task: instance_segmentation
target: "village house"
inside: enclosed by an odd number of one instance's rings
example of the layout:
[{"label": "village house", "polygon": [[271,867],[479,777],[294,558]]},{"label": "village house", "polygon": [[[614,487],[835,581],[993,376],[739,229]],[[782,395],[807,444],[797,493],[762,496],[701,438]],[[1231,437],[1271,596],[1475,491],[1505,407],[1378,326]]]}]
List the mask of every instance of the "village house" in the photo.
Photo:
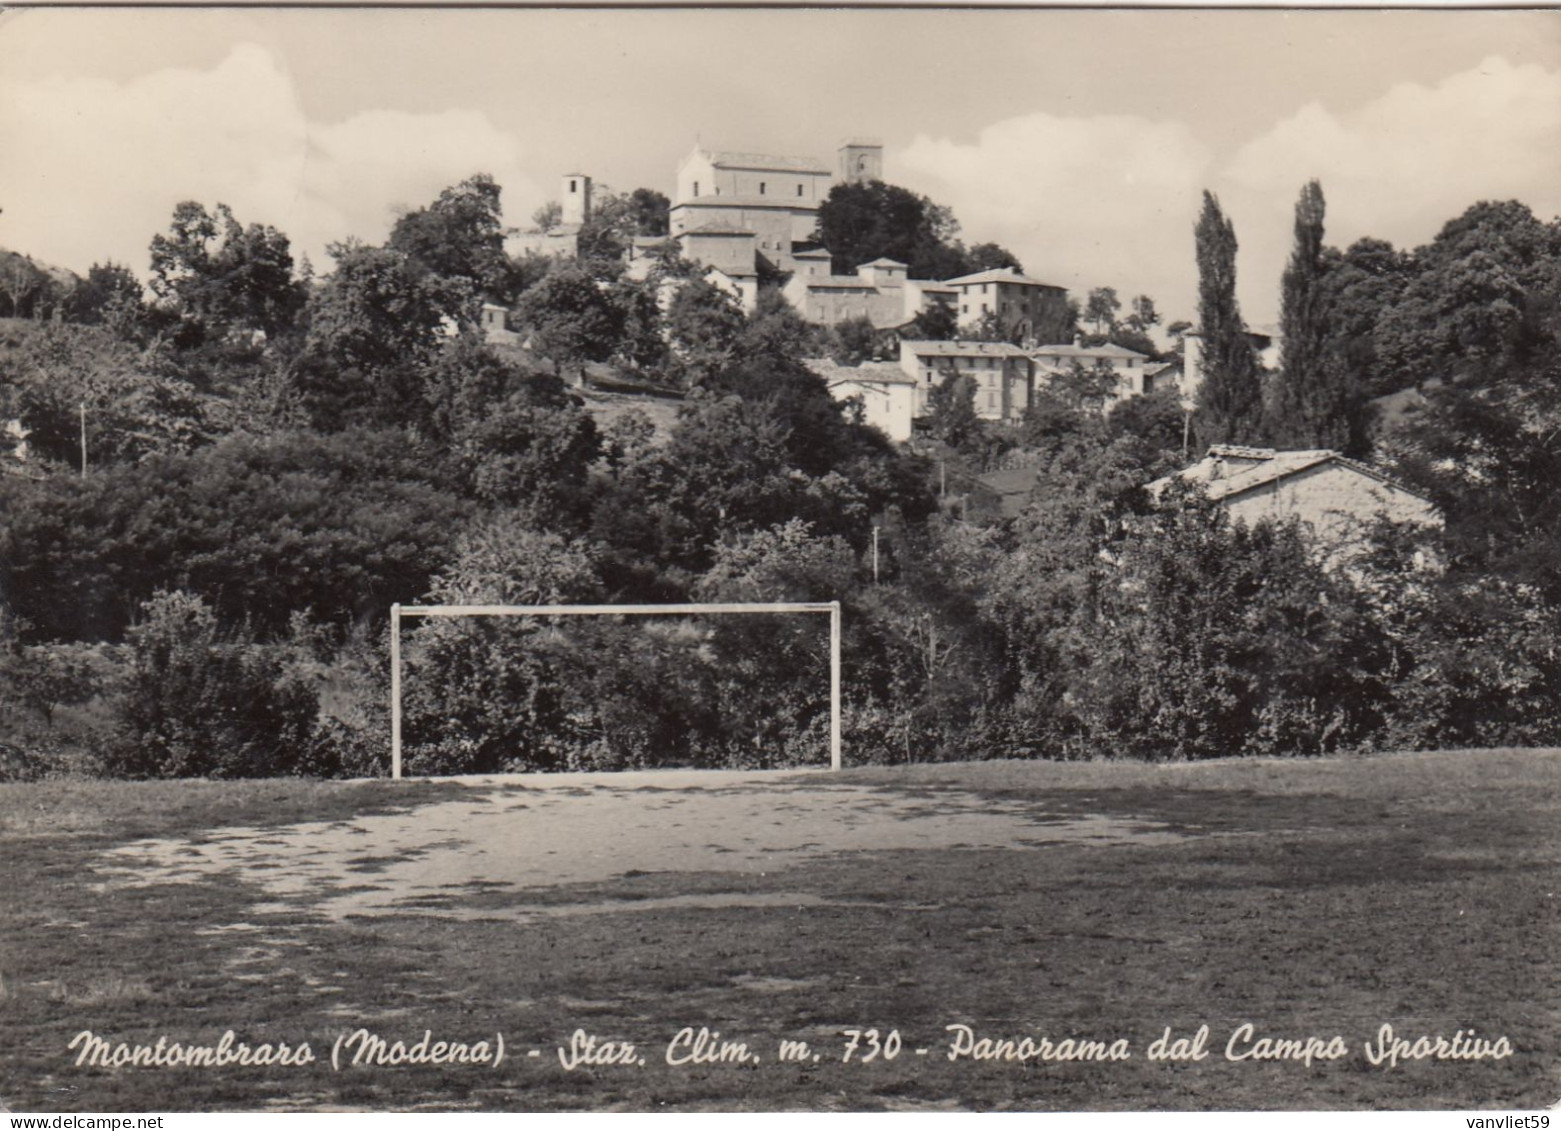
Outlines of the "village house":
[{"label": "village house", "polygon": [[891,362],[864,362],[857,366],[841,366],[828,359],[812,359],[804,363],[826,381],[831,396],[842,402],[855,401],[861,405],[864,423],[880,429],[893,441],[902,443],[911,439],[917,406],[917,381],[903,372],[898,364]]},{"label": "village house", "polygon": [[1115,379],[1115,385],[1106,391],[1103,409],[1108,409],[1129,397],[1145,395],[1156,390],[1149,371],[1150,359],[1142,353],[1111,343],[1085,346],[1077,336],[1072,344],[1043,345],[1031,348],[1028,355],[1035,361],[1038,380],[1049,380],[1068,373],[1076,366],[1089,370],[1110,370]]},{"label": "village house", "polygon": [[1049,313],[1058,314],[1066,307],[1067,293],[1065,288],[1029,277],[1010,267],[990,269],[945,281],[947,286],[954,288],[959,327],[964,330],[977,326],[987,315],[995,315],[1003,328],[1021,339],[1035,337],[1039,326]]},{"label": "village house", "polygon": [[830,256],[825,249],[796,255],[797,269],[782,291],[786,298],[805,320],[827,326],[858,318],[867,319],[876,329],[893,329],[905,326],[923,311],[939,305],[952,309],[956,295],[953,286],[933,280],[909,280],[907,264],[884,257],[860,265],[853,276],[830,275]]},{"label": "village house", "polygon": [[1233,518],[1252,524],[1267,519],[1300,518],[1323,545],[1342,548],[1355,541],[1364,526],[1378,519],[1440,528],[1442,515],[1429,499],[1370,466],[1328,449],[1290,451],[1227,445],[1211,447],[1202,461],[1147,486],[1150,493],[1157,498],[1177,480],[1198,485]]},{"label": "village house", "polygon": [[916,381],[916,415],[926,415],[929,410],[932,392],[951,374],[969,377],[975,382],[975,410],[982,419],[1016,422],[1029,407],[1034,389],[1034,365],[1026,351],[1007,342],[975,341],[923,341],[901,340],[900,345],[900,370]]}]

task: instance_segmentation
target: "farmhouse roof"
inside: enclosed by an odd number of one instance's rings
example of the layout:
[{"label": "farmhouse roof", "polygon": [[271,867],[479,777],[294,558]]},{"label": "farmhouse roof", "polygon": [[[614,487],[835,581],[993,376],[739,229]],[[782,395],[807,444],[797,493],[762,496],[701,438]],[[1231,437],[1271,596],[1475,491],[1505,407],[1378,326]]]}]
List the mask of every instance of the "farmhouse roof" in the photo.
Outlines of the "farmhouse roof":
[{"label": "farmhouse roof", "polygon": [[879,257],[869,262],[859,265],[870,267],[879,266],[904,268],[908,266],[906,263],[886,257]]},{"label": "farmhouse roof", "polygon": [[1394,479],[1378,469],[1329,449],[1283,451],[1235,445],[1216,445],[1210,447],[1203,461],[1149,484],[1148,491],[1157,495],[1175,479],[1202,484],[1211,500],[1225,500],[1327,463],[1334,463],[1351,469],[1391,488],[1430,502],[1426,495]]},{"label": "farmhouse roof", "polygon": [[806,360],[804,364],[811,370],[825,379],[831,387],[842,384],[851,383],[878,385],[900,385],[915,386],[919,383],[912,377],[904,373],[895,363],[867,361],[853,367],[840,365],[828,358]]}]

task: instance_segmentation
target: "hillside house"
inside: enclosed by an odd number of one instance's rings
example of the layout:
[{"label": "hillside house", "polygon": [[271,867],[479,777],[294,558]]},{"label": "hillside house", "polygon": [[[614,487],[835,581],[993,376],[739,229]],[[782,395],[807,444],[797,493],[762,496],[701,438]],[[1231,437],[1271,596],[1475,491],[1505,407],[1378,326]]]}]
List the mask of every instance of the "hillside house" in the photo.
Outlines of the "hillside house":
[{"label": "hillside house", "polygon": [[1025,350],[1006,342],[974,341],[923,341],[901,340],[900,345],[900,370],[916,381],[916,412],[919,417],[929,411],[932,391],[951,374],[969,377],[976,383],[975,410],[982,419],[1016,422],[1028,408],[1034,391],[1034,364]]},{"label": "hillside house", "polygon": [[951,285],[932,280],[909,280],[907,264],[884,257],[858,266],[855,275],[843,276],[831,274],[829,253],[821,248],[796,255],[797,268],[782,293],[805,320],[829,326],[855,318],[866,318],[877,330],[903,327],[924,310],[936,305],[952,308],[957,294]]},{"label": "hillside house", "polygon": [[891,440],[902,443],[911,439],[917,401],[917,381],[903,372],[898,364],[890,362],[867,362],[851,367],[841,366],[828,359],[813,359],[804,363],[826,381],[832,397],[840,401],[856,400],[862,407],[864,422],[883,431]]},{"label": "hillside house", "polygon": [[1043,345],[1030,349],[1029,354],[1036,364],[1037,380],[1044,381],[1069,373],[1075,364],[1087,370],[1110,370],[1116,379],[1115,386],[1107,392],[1102,408],[1108,410],[1117,403],[1130,397],[1143,395],[1153,390],[1153,382],[1147,379],[1150,359],[1142,353],[1111,343],[1087,346],[1076,338],[1073,344]]},{"label": "hillside house", "polygon": [[1059,315],[1066,307],[1067,289],[1022,274],[1016,268],[995,268],[948,280],[947,285],[954,288],[960,329],[975,327],[989,314],[996,316],[1003,328],[1013,330],[1020,338],[1032,338],[1049,315]]},{"label": "hillside house", "polygon": [[1211,447],[1202,461],[1149,485],[1148,490],[1157,498],[1176,480],[1202,485],[1209,498],[1225,508],[1231,517],[1252,524],[1265,519],[1301,518],[1325,546],[1344,547],[1354,540],[1364,526],[1379,518],[1437,528],[1443,520],[1436,506],[1426,497],[1368,465],[1327,449],[1288,451],[1227,445]]}]

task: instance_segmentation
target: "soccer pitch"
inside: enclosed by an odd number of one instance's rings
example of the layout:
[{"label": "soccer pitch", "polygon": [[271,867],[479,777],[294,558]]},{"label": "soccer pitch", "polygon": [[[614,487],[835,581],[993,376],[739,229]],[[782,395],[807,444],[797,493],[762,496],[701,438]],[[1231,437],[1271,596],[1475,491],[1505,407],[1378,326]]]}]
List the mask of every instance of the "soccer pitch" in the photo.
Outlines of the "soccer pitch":
[{"label": "soccer pitch", "polygon": [[[453,779],[433,782],[51,783],[0,786],[3,887],[12,896],[0,965],[0,1101],[13,1110],[552,1109],[1312,1109],[1534,1107],[1554,1101],[1561,1022],[1554,1003],[1561,757],[1549,751],[1486,751],[1189,765],[984,763],[797,773],[674,771]],[[293,1062],[198,1064],[232,1030],[226,1052],[287,1046]]]}]

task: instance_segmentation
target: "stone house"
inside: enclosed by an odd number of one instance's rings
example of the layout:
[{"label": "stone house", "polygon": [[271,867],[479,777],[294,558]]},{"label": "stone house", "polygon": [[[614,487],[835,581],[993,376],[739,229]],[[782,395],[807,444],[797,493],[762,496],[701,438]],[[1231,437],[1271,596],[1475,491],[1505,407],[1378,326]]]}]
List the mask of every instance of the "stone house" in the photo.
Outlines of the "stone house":
[{"label": "stone house", "polygon": [[1016,268],[995,268],[948,280],[945,284],[956,291],[958,324],[963,330],[973,327],[989,314],[996,316],[1003,327],[1013,331],[1021,338],[1031,338],[1048,315],[1056,315],[1066,308],[1067,289],[1022,274]]},{"label": "stone house", "polygon": [[1159,496],[1176,480],[1197,484],[1233,518],[1252,524],[1265,519],[1301,518],[1324,546],[1346,549],[1372,521],[1381,518],[1429,527],[1441,527],[1443,518],[1431,500],[1369,465],[1326,449],[1289,451],[1226,445],[1211,447],[1202,461],[1147,486],[1151,495]]},{"label": "stone house", "polygon": [[909,280],[907,264],[884,257],[859,265],[854,275],[840,276],[829,273],[829,253],[821,249],[798,254],[795,259],[798,268],[782,290],[786,298],[805,320],[829,326],[855,318],[867,318],[876,329],[893,329],[906,325],[923,311],[937,304],[952,308],[956,293],[950,285],[933,280]]}]

